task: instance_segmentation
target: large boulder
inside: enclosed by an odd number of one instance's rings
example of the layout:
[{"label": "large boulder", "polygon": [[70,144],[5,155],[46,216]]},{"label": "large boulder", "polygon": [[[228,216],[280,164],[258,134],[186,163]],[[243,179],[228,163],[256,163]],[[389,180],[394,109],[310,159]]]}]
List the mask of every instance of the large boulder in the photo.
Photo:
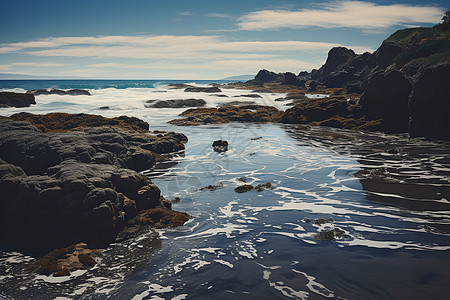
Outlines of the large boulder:
[{"label": "large boulder", "polygon": [[0,92],[0,107],[28,107],[32,104],[36,104],[34,95],[30,94],[17,93],[9,92]]},{"label": "large boulder", "polygon": [[373,119],[382,119],[382,126],[384,131],[391,133],[408,132],[409,115],[408,108],[409,95],[412,89],[412,85],[409,79],[405,77],[401,71],[396,70],[392,70],[387,72],[378,72],[372,76],[365,91],[361,97],[359,103],[365,111],[366,115]]},{"label": "large boulder", "polygon": [[409,109],[410,117],[409,132],[412,137],[422,136],[446,139],[450,139],[450,87],[448,80],[450,77],[450,63],[444,63],[424,70],[412,87],[412,92],[409,97]]},{"label": "large boulder", "polygon": [[[159,208],[168,211],[170,207],[165,199],[161,197],[159,189],[144,175],[137,172],[153,167],[156,161],[164,158],[161,154],[169,150],[178,151],[184,149],[184,144],[187,140],[184,135],[171,132],[156,132],[152,134],[120,126],[119,121],[115,126],[101,127],[90,126],[62,132],[44,132],[29,122],[23,121],[15,121],[14,116],[9,118],[0,118],[0,188],[0,242],[14,242],[34,249],[58,247],[81,240],[99,245],[111,242],[127,223],[143,210]],[[47,119],[43,117],[24,115],[25,119],[38,122]],[[56,122],[55,118],[65,119],[71,116],[60,114],[48,119]],[[47,131],[51,131],[53,124],[42,127]],[[112,119],[98,118],[99,124]],[[148,145],[153,145],[152,150],[146,149]]]}]

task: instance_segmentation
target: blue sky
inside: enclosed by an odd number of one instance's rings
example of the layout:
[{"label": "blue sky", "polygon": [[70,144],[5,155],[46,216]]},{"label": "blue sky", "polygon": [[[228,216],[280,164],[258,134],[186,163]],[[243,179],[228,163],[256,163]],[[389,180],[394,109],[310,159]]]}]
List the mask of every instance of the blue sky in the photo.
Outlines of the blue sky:
[{"label": "blue sky", "polygon": [[290,71],[295,73],[320,67],[326,59],[328,50],[335,46],[347,46],[359,53],[373,51],[392,33],[396,30],[412,26],[430,26],[440,22],[445,11],[449,10],[449,1],[333,1],[286,1],[252,0],[210,1],[99,0],[57,1],[39,0],[0,0],[2,11],[0,22],[0,73],[14,73],[41,76],[48,76],[129,79],[218,79],[232,75],[254,74],[260,69],[264,68],[280,72]]}]

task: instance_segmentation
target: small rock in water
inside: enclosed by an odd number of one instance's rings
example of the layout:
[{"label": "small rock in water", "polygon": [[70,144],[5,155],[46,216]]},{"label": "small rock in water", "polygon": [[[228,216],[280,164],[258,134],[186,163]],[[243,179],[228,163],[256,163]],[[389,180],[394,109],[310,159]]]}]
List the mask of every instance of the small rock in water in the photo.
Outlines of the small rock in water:
[{"label": "small rock in water", "polygon": [[228,142],[224,140],[217,140],[213,142],[212,146],[215,152],[226,152],[228,149]]},{"label": "small rock in water", "polygon": [[197,190],[201,191],[206,190],[214,191],[219,188],[222,188],[223,187],[223,183],[221,181],[219,184],[215,185],[209,185],[205,187],[203,187]]},{"label": "small rock in water", "polygon": [[245,177],[240,177],[236,179],[239,181],[242,182],[246,182],[249,180]]},{"label": "small rock in water", "polygon": [[338,238],[344,238],[348,236],[344,233],[346,232],[340,229],[336,228],[328,231],[324,231],[320,232],[317,234],[315,236],[316,239],[322,241],[329,241],[334,240]]},{"label": "small rock in water", "polygon": [[260,192],[266,189],[273,189],[273,185],[269,182],[263,184],[259,184],[254,188],[259,192]]},{"label": "small rock in water", "polygon": [[235,188],[235,192],[239,193],[243,193],[251,190],[254,188],[252,185],[242,185],[240,186],[239,186]]},{"label": "small rock in water", "polygon": [[251,140],[259,140],[263,138],[262,136],[258,136],[258,137],[251,138]]},{"label": "small rock in water", "polygon": [[178,197],[175,197],[172,201],[171,199],[171,203],[178,203],[182,200]]},{"label": "small rock in water", "polygon": [[98,108],[101,110],[107,110],[111,108],[108,106],[103,106]]}]

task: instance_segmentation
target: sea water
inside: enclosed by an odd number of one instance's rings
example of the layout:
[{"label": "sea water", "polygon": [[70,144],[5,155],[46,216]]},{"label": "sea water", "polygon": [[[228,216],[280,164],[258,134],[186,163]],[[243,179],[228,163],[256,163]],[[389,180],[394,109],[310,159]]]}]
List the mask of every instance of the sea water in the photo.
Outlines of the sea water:
[{"label": "sea water", "polygon": [[[161,230],[145,229],[128,239],[117,241],[104,250],[101,260],[92,270],[74,272],[68,277],[39,276],[25,272],[24,268],[36,261],[36,257],[5,246],[0,252],[0,298],[39,299],[322,299],[445,299],[449,293],[450,241],[450,143],[409,138],[405,135],[391,135],[316,127],[302,127],[274,124],[228,124],[179,127],[166,123],[186,109],[160,108],[145,108],[145,100],[203,98],[210,107],[237,100],[275,106],[281,110],[287,109],[286,101],[276,101],[282,94],[260,94],[262,98],[245,98],[250,91],[222,89],[227,98],[207,93],[189,93],[168,87],[168,82],[148,81],[130,82],[96,81],[0,81],[2,91],[24,92],[28,89],[47,88],[83,88],[89,90],[93,96],[41,95],[36,97],[37,104],[27,108],[3,108],[0,113],[5,116],[22,111],[41,114],[50,112],[91,113],[112,117],[123,115],[138,117],[150,123],[151,129],[178,131],[189,137],[185,152],[145,173],[158,185],[168,200],[180,199],[172,208],[191,214],[192,219],[182,227]],[[242,184],[261,184],[270,182],[274,188],[238,194],[233,189]],[[219,138],[229,141],[229,150],[224,153],[215,153],[210,144]],[[338,228],[344,234],[335,240],[319,240],[317,234]],[[214,191],[203,188],[210,185],[218,186]],[[195,85],[203,85],[209,82],[190,82]]]}]

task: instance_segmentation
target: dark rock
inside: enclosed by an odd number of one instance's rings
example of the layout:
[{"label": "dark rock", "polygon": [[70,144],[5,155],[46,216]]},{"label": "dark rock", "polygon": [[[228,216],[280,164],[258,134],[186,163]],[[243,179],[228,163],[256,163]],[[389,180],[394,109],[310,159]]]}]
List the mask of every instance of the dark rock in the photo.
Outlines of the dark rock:
[{"label": "dark rock", "polygon": [[409,115],[408,110],[408,98],[412,88],[411,82],[398,70],[393,70],[388,72],[379,72],[373,75],[366,90],[362,95],[359,101],[359,103],[365,111],[367,115],[374,119],[378,118],[382,119],[383,130],[390,133],[401,132],[407,132],[408,130]]},{"label": "dark rock", "polygon": [[242,95],[232,96],[235,97],[240,97],[255,98],[262,98],[262,96],[258,94],[244,94],[246,95]]},{"label": "dark rock", "polygon": [[229,97],[227,95],[223,94],[212,94],[209,96],[223,97]]},{"label": "dark rock", "polygon": [[303,88],[307,87],[305,85],[306,81],[301,79],[298,77],[293,73],[288,72],[284,74],[284,81],[281,83],[287,85],[291,85]]},{"label": "dark rock", "polygon": [[41,95],[69,95],[73,96],[82,95],[91,95],[89,91],[78,89],[73,89],[66,91],[58,89],[48,89],[50,90],[44,89],[36,89],[34,90],[29,90],[25,93],[30,94],[32,94],[36,96]]},{"label": "dark rock", "polygon": [[28,107],[32,104],[36,104],[34,95],[18,93],[6,92],[0,92],[0,107]]},{"label": "dark rock", "polygon": [[251,185],[243,185],[239,186],[235,188],[235,192],[240,193],[248,192],[249,191],[253,189],[254,187]]},{"label": "dark rock", "polygon": [[224,140],[217,140],[213,142],[212,146],[215,152],[226,152],[228,149],[228,142]]},{"label": "dark rock", "polygon": [[72,89],[67,91],[67,94],[73,96],[82,95],[86,95],[90,96],[91,95],[89,91],[78,89]]},{"label": "dark rock", "polygon": [[65,248],[54,250],[45,256],[37,262],[30,266],[27,270],[33,272],[43,275],[53,275],[54,277],[63,276],[69,276],[71,271],[89,269],[95,266],[97,263],[94,257],[100,256],[100,251],[88,249],[86,244],[82,243],[78,243]]},{"label": "dark rock", "polygon": [[179,84],[171,83],[173,84],[168,84],[168,87],[172,89],[184,89],[194,87],[194,86],[187,84]]},{"label": "dark rock", "polygon": [[337,228],[330,230],[326,231],[322,231],[315,235],[315,237],[317,240],[324,241],[329,241],[341,238],[347,238],[348,236],[343,230]]},{"label": "dark rock", "polygon": [[280,119],[283,112],[279,111],[277,108],[269,106],[255,105],[244,105],[240,106],[225,106],[218,108],[204,108],[188,109],[180,115],[186,118],[182,119],[176,119],[169,121],[169,123],[182,126],[187,126],[207,124],[221,124],[231,122],[278,122]]},{"label": "dark rock", "polygon": [[356,56],[355,52],[353,50],[343,47],[334,47],[328,52],[328,56],[326,61],[324,65],[320,69],[315,72],[311,72],[311,79],[316,80],[328,75],[333,72],[337,71],[338,68]]},{"label": "dark rock", "polygon": [[215,93],[222,92],[218,87],[214,86],[215,87],[189,87],[184,90],[186,92],[198,92]]},{"label": "dark rock", "polygon": [[409,97],[409,109],[410,115],[409,132],[412,137],[423,136],[444,139],[450,139],[450,86],[447,79],[450,78],[450,63],[444,63],[425,69],[413,86],[411,95]]},{"label": "dark rock", "polygon": [[274,188],[272,184],[269,182],[262,184],[258,184],[255,188],[257,192],[260,192],[267,189],[272,189]]},{"label": "dark rock", "polygon": [[[173,99],[171,100],[160,100],[156,101],[154,100],[150,100],[146,101],[145,107],[150,108],[150,107],[157,108],[172,108],[193,107],[200,107],[206,105],[206,104],[205,100],[201,99]],[[149,104],[152,103],[154,104]]]},{"label": "dark rock", "polygon": [[317,81],[312,81],[309,83],[308,90],[310,92],[315,92],[317,89],[318,85]]},{"label": "dark rock", "polygon": [[205,190],[214,191],[220,188],[223,188],[223,184],[221,181],[219,184],[215,185],[209,185],[205,187],[203,187],[197,190],[201,191]]},{"label": "dark rock", "polygon": [[238,106],[249,105],[253,105],[257,104],[253,101],[229,101],[231,102],[222,103],[218,104],[219,107],[230,106]]},{"label": "dark rock", "polygon": [[265,83],[268,82],[283,82],[284,80],[284,74],[278,73],[278,74],[267,70],[265,69],[259,71],[254,80],[257,81]]},{"label": "dark rock", "polygon": [[340,88],[350,82],[357,82],[361,80],[359,77],[351,72],[347,71],[340,71],[338,72],[333,72],[327,75],[326,77],[322,78],[322,82],[323,82],[326,88]]},{"label": "dark rock", "polygon": [[[157,159],[161,160],[163,157],[139,146],[153,143],[156,149],[174,149],[181,150],[186,139],[183,134],[160,132],[156,135],[120,127],[118,119],[117,126],[80,128],[74,131],[44,133],[28,122],[14,120],[14,116],[10,118],[0,118],[0,189],[2,193],[0,200],[0,241],[13,242],[32,249],[57,247],[81,240],[101,245],[111,242],[124,227],[126,222],[135,217],[140,210],[161,207],[166,210],[171,210],[166,200],[160,196],[160,191],[146,176],[128,168],[140,171],[152,167]],[[34,122],[47,119],[59,123],[54,115],[52,118],[27,114],[21,116]],[[95,126],[92,115],[86,115],[89,126]],[[70,119],[74,115],[58,114],[58,118]],[[112,119],[98,118],[98,125]],[[122,117],[123,123],[130,120]],[[53,124],[45,124],[52,129]]]},{"label": "dark rock", "polygon": [[101,110],[109,110],[110,108],[110,106],[103,106],[98,108]]}]

